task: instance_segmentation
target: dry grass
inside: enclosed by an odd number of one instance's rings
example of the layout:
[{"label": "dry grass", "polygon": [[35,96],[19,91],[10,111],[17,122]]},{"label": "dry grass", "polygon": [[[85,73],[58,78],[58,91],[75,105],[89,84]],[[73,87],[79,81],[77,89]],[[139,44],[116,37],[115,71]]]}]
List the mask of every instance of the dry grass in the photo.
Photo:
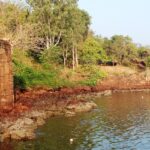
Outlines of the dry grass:
[{"label": "dry grass", "polygon": [[80,68],[79,68],[73,71],[72,69],[64,68],[62,71],[61,77],[62,76],[64,78],[66,78],[72,82],[76,82],[86,79],[85,74],[85,72],[84,74]]},{"label": "dry grass", "polygon": [[100,69],[106,72],[110,75],[132,75],[137,73],[137,70],[136,69],[123,66],[100,66]]},{"label": "dry grass", "polygon": [[141,85],[145,85],[149,84],[150,80],[150,69],[148,68],[145,70],[138,70],[135,68],[131,68],[123,66],[113,66],[115,67],[109,66],[100,66],[100,70],[101,69],[107,72],[108,74],[108,78],[103,81],[103,84],[107,86],[118,87],[123,88],[123,87],[125,88],[134,86],[135,87]]}]

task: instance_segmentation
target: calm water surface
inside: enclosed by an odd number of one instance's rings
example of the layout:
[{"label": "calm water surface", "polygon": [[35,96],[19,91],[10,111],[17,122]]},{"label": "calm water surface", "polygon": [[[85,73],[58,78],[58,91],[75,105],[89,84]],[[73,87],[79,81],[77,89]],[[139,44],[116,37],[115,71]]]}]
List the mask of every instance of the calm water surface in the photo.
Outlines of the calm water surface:
[{"label": "calm water surface", "polygon": [[[116,93],[111,96],[98,98],[94,100],[99,108],[89,113],[80,114],[75,117],[69,118],[62,117],[50,118],[45,126],[42,127],[36,131],[37,135],[37,139],[32,141],[16,142],[10,142],[0,145],[0,150],[150,150],[150,93],[142,92],[136,93]],[[73,144],[70,144],[69,139],[73,137],[74,141]]]}]

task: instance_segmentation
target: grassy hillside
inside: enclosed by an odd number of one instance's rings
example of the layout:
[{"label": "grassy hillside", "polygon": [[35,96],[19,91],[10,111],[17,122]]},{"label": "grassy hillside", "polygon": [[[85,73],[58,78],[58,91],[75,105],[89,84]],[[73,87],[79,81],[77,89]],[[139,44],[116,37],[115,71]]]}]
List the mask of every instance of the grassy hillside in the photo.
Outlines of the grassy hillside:
[{"label": "grassy hillside", "polygon": [[26,52],[25,52],[18,50],[14,50],[13,55],[13,59],[14,77],[15,87],[18,89],[39,88],[37,87],[44,88],[54,88],[67,87],[71,87],[81,85],[86,85],[93,86],[95,85],[104,78],[107,74],[103,71],[102,71],[96,66],[80,66],[76,69],[73,71],[72,69],[64,68],[60,66],[54,64],[42,63],[37,62]]}]

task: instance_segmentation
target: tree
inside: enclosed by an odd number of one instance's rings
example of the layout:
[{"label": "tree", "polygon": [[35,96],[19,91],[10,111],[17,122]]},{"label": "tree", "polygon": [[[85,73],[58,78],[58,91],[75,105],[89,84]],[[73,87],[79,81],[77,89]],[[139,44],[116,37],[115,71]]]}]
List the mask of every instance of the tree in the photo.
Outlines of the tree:
[{"label": "tree", "polygon": [[10,40],[13,46],[13,49],[27,50],[31,49],[35,49],[37,48],[36,43],[40,42],[39,41],[36,35],[37,32],[36,31],[35,25],[30,22],[30,18],[31,14],[29,12],[27,8],[23,7],[19,7],[18,5],[12,3],[8,3],[8,2],[6,3],[0,3],[0,24],[1,28],[0,29],[0,38],[5,38]]},{"label": "tree", "polygon": [[72,0],[72,4],[70,0],[63,1],[45,0],[28,0],[27,3],[31,6],[32,10],[32,12],[33,18],[32,16],[33,21],[37,24],[37,28],[39,28],[39,36],[44,38],[46,48],[48,49],[52,46],[54,45],[57,46],[60,42],[61,38],[64,33],[64,32],[66,25],[66,20],[64,19],[68,12],[67,13],[68,7],[67,9],[68,5],[76,5],[76,1],[74,0],[74,1]]},{"label": "tree", "polygon": [[28,0],[27,3],[31,6],[32,10],[32,18],[33,22],[37,24],[37,28],[39,29],[38,36],[44,39],[44,47],[48,50],[55,46],[61,46],[63,50],[62,54],[64,61],[64,66],[66,66],[68,59],[69,56],[72,55],[72,64],[73,70],[77,65],[78,67],[78,44],[85,39],[88,32],[90,22],[90,18],[87,12],[84,11],[79,9],[77,4],[77,0],[66,0],[62,1],[44,0]]},{"label": "tree", "polygon": [[117,35],[113,36],[109,41],[109,39],[105,39],[104,46],[105,50],[106,48],[107,55],[112,57],[112,58],[117,60],[120,64],[124,64],[122,63],[126,60],[130,61],[130,59],[136,56],[137,48],[136,50],[136,45],[133,43],[131,38],[127,36]]},{"label": "tree", "polygon": [[90,36],[85,40],[82,47],[81,60],[83,64],[97,64],[99,62],[105,62],[107,58],[106,54],[103,48],[103,41],[100,37]]},{"label": "tree", "polygon": [[150,56],[150,49],[147,47],[142,46],[138,48],[137,53],[138,51],[138,56],[140,59],[144,59]]},{"label": "tree", "polygon": [[81,10],[76,7],[77,8],[71,7],[70,6],[68,15],[66,19],[67,24],[66,28],[67,27],[64,38],[65,39],[68,41],[67,48],[68,46],[71,50],[72,58],[72,64],[73,70],[76,67],[78,67],[78,47],[80,43],[81,42],[85,40],[87,36],[89,28],[90,20],[90,18],[87,12]]}]

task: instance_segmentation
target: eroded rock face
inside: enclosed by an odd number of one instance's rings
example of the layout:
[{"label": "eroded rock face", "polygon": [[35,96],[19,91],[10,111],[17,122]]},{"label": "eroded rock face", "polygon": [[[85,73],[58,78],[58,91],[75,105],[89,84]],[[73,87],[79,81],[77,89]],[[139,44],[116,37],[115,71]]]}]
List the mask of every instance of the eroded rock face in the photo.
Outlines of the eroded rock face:
[{"label": "eroded rock face", "polygon": [[0,106],[7,105],[12,105],[14,100],[13,83],[12,68],[11,51],[11,44],[10,46],[9,42],[2,40],[0,40]]}]

